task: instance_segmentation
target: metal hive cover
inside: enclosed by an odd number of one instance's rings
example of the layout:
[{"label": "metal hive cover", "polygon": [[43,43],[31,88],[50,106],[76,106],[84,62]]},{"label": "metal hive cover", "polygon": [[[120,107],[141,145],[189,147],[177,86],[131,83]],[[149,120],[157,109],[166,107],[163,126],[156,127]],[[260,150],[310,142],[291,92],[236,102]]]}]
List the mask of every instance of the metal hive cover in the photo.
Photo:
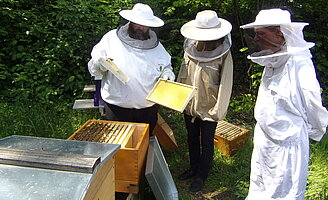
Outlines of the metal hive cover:
[{"label": "metal hive cover", "polygon": [[[59,170],[39,168],[40,167],[27,167],[12,165],[0,164],[0,178],[1,182],[0,187],[0,199],[12,199],[27,200],[31,199],[36,200],[80,200],[89,188],[91,181],[94,177],[94,175],[90,173],[85,173]],[[102,165],[108,160],[114,156],[116,152],[120,149],[120,145],[78,141],[73,141],[58,139],[33,137],[29,136],[10,136],[0,140],[0,147],[2,148],[27,150],[32,152],[33,154],[35,150],[40,150],[48,152],[95,156],[101,158],[101,162],[98,167]]]},{"label": "metal hive cover", "polygon": [[157,200],[178,200],[178,193],[173,179],[170,172],[164,156],[162,152],[156,136],[150,137],[146,166],[145,175],[149,184],[150,185],[155,196]]}]

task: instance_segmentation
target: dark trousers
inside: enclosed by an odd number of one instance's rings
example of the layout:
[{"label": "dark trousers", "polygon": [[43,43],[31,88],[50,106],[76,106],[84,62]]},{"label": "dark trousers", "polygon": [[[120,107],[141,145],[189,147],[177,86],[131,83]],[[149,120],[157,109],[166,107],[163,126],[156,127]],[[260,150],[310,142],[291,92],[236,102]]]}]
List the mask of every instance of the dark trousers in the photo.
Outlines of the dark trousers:
[{"label": "dark trousers", "polygon": [[158,119],[157,114],[159,109],[159,105],[156,104],[150,107],[141,109],[127,108],[125,108],[110,104],[106,103],[104,109],[105,114],[103,117],[104,120],[117,121],[128,122],[145,123],[149,124],[149,134],[152,135],[152,132],[156,125]]},{"label": "dark trousers", "polygon": [[191,121],[193,117],[185,114],[184,116],[185,120],[186,127],[188,134],[188,146],[189,150],[190,168],[192,171],[196,172],[196,176],[200,177],[204,180],[206,180],[210,170],[212,164],[214,153],[214,137],[215,131],[217,124],[217,122],[204,121],[199,118],[195,118],[194,122]]}]

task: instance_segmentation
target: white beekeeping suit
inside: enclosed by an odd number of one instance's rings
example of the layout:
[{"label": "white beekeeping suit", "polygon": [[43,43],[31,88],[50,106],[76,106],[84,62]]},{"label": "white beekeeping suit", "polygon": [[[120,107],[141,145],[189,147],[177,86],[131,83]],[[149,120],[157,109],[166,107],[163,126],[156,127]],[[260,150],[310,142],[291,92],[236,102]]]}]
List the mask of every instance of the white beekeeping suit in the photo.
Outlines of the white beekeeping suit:
[{"label": "white beekeeping suit", "polygon": [[[92,58],[88,64],[88,68],[91,75],[98,79],[102,79],[101,93],[102,99],[106,102],[120,107],[127,108],[141,109],[150,107],[155,104],[146,100],[146,97],[152,89],[159,77],[174,80],[174,76],[171,65],[171,57],[160,42],[155,32],[153,29],[163,26],[164,22],[153,14],[153,12],[149,6],[145,4],[137,3],[132,10],[123,10],[118,13],[128,22],[116,29],[110,31],[103,36],[99,43],[95,45],[91,53]],[[110,59],[129,79],[128,83],[123,83],[110,72],[103,68],[99,63],[99,58]],[[138,39],[130,37],[128,30],[130,23],[142,25],[149,28],[149,38],[145,39]]]},{"label": "white beekeeping suit", "polygon": [[248,37],[251,54],[247,57],[260,65],[265,66],[255,108],[255,117],[257,121],[254,134],[254,147],[252,157],[249,193],[247,199],[252,200],[286,199],[291,200],[303,200],[306,189],[309,154],[309,137],[319,142],[326,131],[328,123],[328,112],[322,105],[320,86],[317,80],[309,48],[313,47],[314,43],[309,43],[304,40],[302,31],[306,23],[291,22],[289,11],[279,9],[272,9],[270,10],[262,10],[257,16],[255,22],[241,26],[250,37]]}]

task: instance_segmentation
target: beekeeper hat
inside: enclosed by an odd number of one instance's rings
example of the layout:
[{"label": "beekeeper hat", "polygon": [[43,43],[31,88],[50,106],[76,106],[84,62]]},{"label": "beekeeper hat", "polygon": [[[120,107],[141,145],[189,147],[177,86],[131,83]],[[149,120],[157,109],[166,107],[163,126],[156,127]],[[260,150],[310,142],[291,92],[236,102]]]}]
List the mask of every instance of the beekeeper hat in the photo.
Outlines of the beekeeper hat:
[{"label": "beekeeper hat", "polygon": [[284,47],[281,51],[275,52],[268,52],[264,50],[262,51],[258,48],[251,48],[256,46],[256,41],[254,41],[254,32],[249,36],[246,30],[245,34],[249,42],[245,41],[249,44],[248,45],[249,50],[253,50],[248,57],[249,59],[253,59],[273,57],[289,54],[303,53],[305,55],[309,56],[310,54],[308,49],[314,46],[315,44],[304,40],[303,31],[304,26],[309,24],[305,22],[291,22],[291,16],[289,10],[283,10],[279,8],[275,8],[273,9],[261,10],[256,17],[255,21],[251,23],[241,26],[241,28],[246,29],[262,28],[272,26],[280,26],[280,30],[283,34],[285,41]]},{"label": "beekeeper hat", "polygon": [[149,27],[160,27],[164,25],[164,21],[159,18],[155,16],[154,15],[152,9],[146,4],[138,3],[133,6],[132,10],[121,10],[119,13],[122,17],[129,21],[133,22],[137,24],[143,25]]},{"label": "beekeeper hat", "polygon": [[180,31],[183,36],[187,38],[196,40],[201,41],[207,41],[216,40],[221,38],[229,34],[232,29],[232,25],[226,20],[218,17],[216,12],[212,10],[203,10],[205,11],[198,12],[196,16],[196,19],[188,22],[181,27]]},{"label": "beekeeper hat", "polygon": [[241,28],[245,29],[249,28],[260,27],[277,26],[284,25],[308,25],[308,23],[300,22],[291,22],[291,16],[289,11],[280,9],[281,8],[273,8],[275,9],[271,9],[261,10],[256,17],[255,21],[251,23],[241,26]]}]

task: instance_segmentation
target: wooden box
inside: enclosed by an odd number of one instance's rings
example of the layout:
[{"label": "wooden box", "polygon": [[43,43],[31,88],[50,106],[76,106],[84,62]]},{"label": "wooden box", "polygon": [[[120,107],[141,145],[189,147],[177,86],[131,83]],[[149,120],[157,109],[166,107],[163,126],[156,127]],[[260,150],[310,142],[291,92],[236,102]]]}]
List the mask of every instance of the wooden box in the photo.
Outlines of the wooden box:
[{"label": "wooden box", "polygon": [[87,191],[83,199],[87,200],[96,199],[103,199],[114,200],[115,198],[115,162],[114,158],[110,158],[102,167],[97,170]]},{"label": "wooden box", "polygon": [[214,144],[218,147],[219,151],[225,155],[230,156],[232,156],[237,151],[247,142],[248,138],[248,134],[249,130],[242,128],[230,123],[226,122],[222,120],[218,122],[215,133],[214,138]]},{"label": "wooden box", "polygon": [[115,155],[115,191],[120,192],[137,194],[139,191],[139,184],[144,172],[146,155],[149,143],[149,124],[137,123],[123,122],[100,120],[91,119],[89,120],[73,134],[67,140],[73,140],[88,141],[106,143],[120,144],[121,148]]},{"label": "wooden box", "polygon": [[178,146],[175,139],[173,131],[160,114],[158,112],[158,120],[153,132],[153,136],[154,134],[157,138],[162,148],[166,149],[164,150],[169,150],[176,149]]}]

